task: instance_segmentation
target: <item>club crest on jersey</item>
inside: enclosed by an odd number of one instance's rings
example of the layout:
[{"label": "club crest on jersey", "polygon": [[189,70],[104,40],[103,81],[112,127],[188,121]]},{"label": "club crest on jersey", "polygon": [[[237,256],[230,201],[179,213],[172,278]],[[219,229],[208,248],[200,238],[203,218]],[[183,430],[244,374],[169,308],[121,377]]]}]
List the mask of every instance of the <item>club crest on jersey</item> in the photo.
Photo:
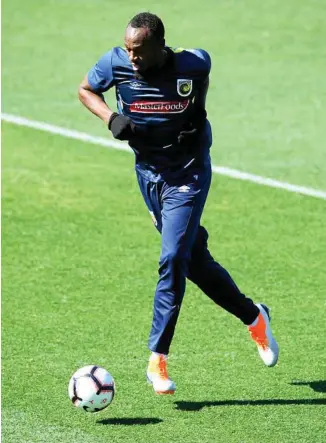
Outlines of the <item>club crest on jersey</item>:
[{"label": "club crest on jersey", "polygon": [[191,94],[193,86],[193,81],[188,79],[178,79],[177,82],[177,91],[180,96],[185,97],[189,96]]}]

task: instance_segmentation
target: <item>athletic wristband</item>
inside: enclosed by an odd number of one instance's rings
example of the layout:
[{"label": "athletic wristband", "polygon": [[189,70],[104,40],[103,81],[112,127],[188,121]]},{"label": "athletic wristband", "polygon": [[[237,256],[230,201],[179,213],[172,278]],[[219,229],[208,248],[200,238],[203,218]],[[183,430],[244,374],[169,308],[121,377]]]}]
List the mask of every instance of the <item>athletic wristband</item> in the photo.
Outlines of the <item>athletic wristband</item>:
[{"label": "athletic wristband", "polygon": [[108,124],[108,129],[111,130],[111,126],[114,119],[119,116],[119,114],[115,112],[113,112],[110,117]]}]

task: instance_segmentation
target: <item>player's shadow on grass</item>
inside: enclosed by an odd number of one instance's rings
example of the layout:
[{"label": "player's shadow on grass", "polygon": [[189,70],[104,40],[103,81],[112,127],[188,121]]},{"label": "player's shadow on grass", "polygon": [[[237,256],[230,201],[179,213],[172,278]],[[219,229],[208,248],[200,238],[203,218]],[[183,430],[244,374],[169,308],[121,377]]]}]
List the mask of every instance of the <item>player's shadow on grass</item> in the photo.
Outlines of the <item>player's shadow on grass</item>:
[{"label": "player's shadow on grass", "polygon": [[135,417],[137,418],[110,418],[99,420],[96,422],[103,425],[122,425],[126,426],[139,425],[144,425],[157,424],[162,422],[164,420],[157,418],[146,418],[138,417],[140,418]]},{"label": "player's shadow on grass", "polygon": [[179,401],[175,402],[176,409],[184,411],[199,411],[205,407],[211,407],[234,406],[251,406],[286,405],[326,405],[326,399],[271,399],[269,400],[232,400],[210,401],[195,402],[187,401]]},{"label": "player's shadow on grass", "polygon": [[294,386],[301,385],[306,385],[313,389],[316,392],[326,393],[326,380],[321,380],[317,381],[295,381],[291,382],[291,385],[296,385]]}]

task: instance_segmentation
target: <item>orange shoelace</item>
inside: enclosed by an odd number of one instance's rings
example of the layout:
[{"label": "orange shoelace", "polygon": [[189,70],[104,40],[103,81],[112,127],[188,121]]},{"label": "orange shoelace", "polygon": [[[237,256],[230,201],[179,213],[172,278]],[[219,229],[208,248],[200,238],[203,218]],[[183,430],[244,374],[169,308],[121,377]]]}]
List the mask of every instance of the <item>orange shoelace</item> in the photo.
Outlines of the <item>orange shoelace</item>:
[{"label": "orange shoelace", "polygon": [[166,360],[164,358],[160,358],[158,366],[159,368],[160,377],[164,379],[168,379],[167,369]]}]

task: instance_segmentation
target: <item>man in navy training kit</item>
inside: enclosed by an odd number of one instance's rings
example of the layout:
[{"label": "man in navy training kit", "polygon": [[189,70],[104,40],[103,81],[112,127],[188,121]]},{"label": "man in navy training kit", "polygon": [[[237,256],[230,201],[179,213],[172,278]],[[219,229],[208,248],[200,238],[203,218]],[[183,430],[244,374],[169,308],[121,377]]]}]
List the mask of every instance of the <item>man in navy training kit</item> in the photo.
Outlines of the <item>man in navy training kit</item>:
[{"label": "man in navy training kit", "polygon": [[[86,75],[79,88],[79,99],[89,110],[104,121],[114,138],[127,141],[135,154],[135,168],[141,192],[157,229],[162,235],[162,246],[159,264],[159,278],[155,294],[153,320],[149,340],[149,348],[152,352],[147,369],[147,377],[157,394],[173,394],[177,386],[167,375],[167,359],[185,290],[186,278],[193,282],[218,305],[237,317],[247,326],[262,359],[267,366],[274,366],[278,359],[278,346],[271,332],[269,310],[265,305],[255,304],[240,291],[226,270],[212,258],[207,246],[208,232],[199,224],[211,182],[211,165],[209,151],[212,141],[210,124],[206,118],[205,104],[211,64],[209,54],[201,49],[172,49],[165,45],[163,22],[155,15],[147,12],[136,15],[128,24],[125,33],[124,48],[115,47],[105,54]],[[103,93],[115,86],[118,112],[113,112],[104,101]]]}]

